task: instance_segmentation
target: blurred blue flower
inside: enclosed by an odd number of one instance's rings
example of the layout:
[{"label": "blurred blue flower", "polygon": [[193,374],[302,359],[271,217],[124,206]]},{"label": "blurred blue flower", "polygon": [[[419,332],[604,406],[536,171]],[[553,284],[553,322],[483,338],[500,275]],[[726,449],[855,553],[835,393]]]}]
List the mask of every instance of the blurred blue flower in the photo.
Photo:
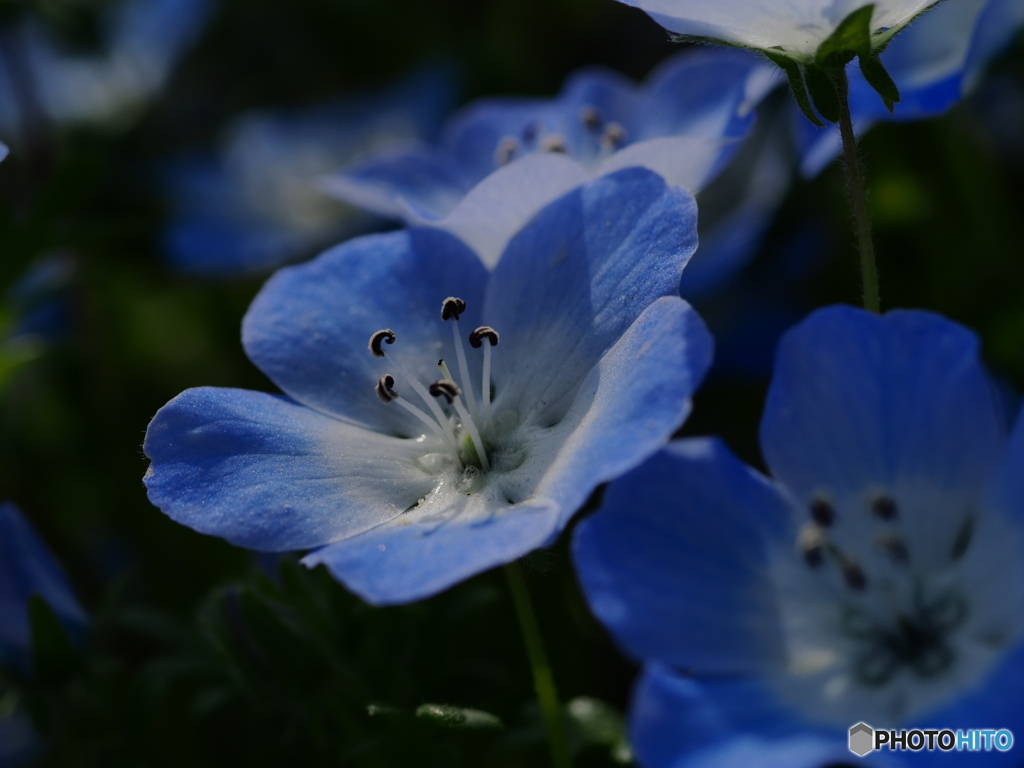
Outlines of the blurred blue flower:
[{"label": "blurred blue flower", "polygon": [[0,32],[0,44],[6,52],[0,59],[0,134],[27,142],[41,122],[118,124],[134,117],[142,106],[163,87],[182,55],[194,41],[205,24],[212,6],[211,0],[125,0],[110,9],[103,20],[105,50],[99,54],[87,55],[66,52],[39,19],[28,19],[18,27]]},{"label": "blurred blue flower", "polygon": [[28,673],[31,665],[30,632],[27,608],[30,596],[38,595],[46,601],[72,637],[82,637],[87,624],[87,617],[74,596],[61,567],[32,528],[16,508],[11,503],[1,503],[0,508],[0,665],[11,667],[23,673]]},{"label": "blurred blue flower", "polygon": [[[1011,43],[1024,23],[1024,0],[957,0],[942,3],[918,19],[894,39],[880,57],[900,90],[901,100],[891,115],[876,92],[869,86],[854,63],[848,67],[850,82],[850,108],[856,132],[861,135],[879,120],[911,121],[941,115],[975,89],[988,63]],[[816,175],[840,153],[841,145],[838,133],[833,126],[818,129],[801,115],[794,115],[794,128],[801,146],[801,171],[808,176]]]},{"label": "blurred blue flower", "polygon": [[831,36],[846,17],[859,8],[870,5],[874,7],[871,19],[872,41],[876,49],[924,10],[935,4],[937,0],[875,0],[872,4],[859,0],[809,0],[781,3],[776,0],[619,0],[625,4],[643,10],[659,24],[677,35],[717,43],[758,50],[771,50],[774,55],[783,55],[802,63],[811,62],[822,43]]},{"label": "blurred blue flower", "polygon": [[[730,729],[764,739],[826,737],[845,744],[846,728],[861,720],[878,727],[1006,727],[1024,733],[1024,610],[1024,561],[1021,556],[1024,503],[1024,419],[1010,435],[978,353],[975,334],[935,315],[916,311],[893,312],[881,317],[843,306],[817,311],[783,338],[761,428],[763,453],[776,481],[761,477],[714,439],[681,440],[607,489],[604,508],[579,526],[574,553],[581,580],[593,610],[632,655],[694,674]],[[644,764],[650,768],[671,764],[659,738],[634,716],[637,752],[663,755]],[[916,762],[949,760],[923,752],[909,755]],[[989,753],[986,761],[1013,760],[1012,753]],[[636,707],[643,707],[650,692],[641,687]]]},{"label": "blurred blue flower", "polygon": [[381,93],[288,112],[252,114],[242,118],[230,129],[219,154],[188,160],[170,168],[165,179],[176,214],[165,235],[165,250],[172,263],[180,269],[198,274],[217,275],[267,270],[369,228],[373,220],[325,195],[316,183],[321,176],[366,151],[430,139],[456,98],[454,79],[448,69],[437,67],[423,70]]},{"label": "blurred blue flower", "polygon": [[754,108],[775,83],[774,69],[744,51],[696,50],[671,58],[639,87],[616,73],[602,69],[584,69],[570,77],[559,96],[550,100],[507,97],[483,99],[463,109],[448,122],[439,145],[381,152],[359,160],[323,181],[324,189],[340,199],[386,216],[400,217],[411,224],[435,222],[471,245],[491,265],[512,235],[542,206],[587,180],[630,166],[643,166],[660,174],[669,183],[695,193],[724,166],[754,124]]},{"label": "blurred blue flower", "polygon": [[550,542],[597,485],[623,473],[665,444],[690,410],[690,397],[710,363],[711,340],[697,314],[677,295],[680,273],[696,245],[693,199],[647,170],[634,167],[595,181],[550,204],[515,236],[492,273],[471,249],[444,231],[422,228],[355,239],[307,263],[279,271],[256,298],[243,323],[243,343],[249,356],[286,394],[210,388],[189,389],[158,411],[143,446],[152,463],[145,479],[151,501],[178,522],[246,547],[269,552],[315,548],[303,562],[324,565],[352,590],[374,604],[417,600]]}]

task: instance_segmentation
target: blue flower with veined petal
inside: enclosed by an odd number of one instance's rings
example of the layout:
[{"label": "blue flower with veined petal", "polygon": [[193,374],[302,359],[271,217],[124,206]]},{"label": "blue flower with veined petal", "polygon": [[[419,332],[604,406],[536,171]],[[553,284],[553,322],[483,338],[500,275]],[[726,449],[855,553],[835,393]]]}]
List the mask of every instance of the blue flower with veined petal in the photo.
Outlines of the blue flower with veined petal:
[{"label": "blue flower with veined petal", "polygon": [[[936,116],[945,112],[974,90],[988,62],[1009,45],[1024,22],[1024,0],[958,0],[942,3],[906,28],[880,56],[900,91],[901,99],[891,114],[860,73],[860,68],[852,64],[847,68],[850,81],[850,108],[856,134],[863,134],[876,122],[885,120],[910,121]],[[814,176],[840,153],[841,141],[834,127],[818,128],[800,115],[794,115],[794,126],[801,148],[801,171],[808,176]]]},{"label": "blue flower with veined petal", "polygon": [[597,485],[627,471],[664,444],[689,412],[691,395],[709,365],[712,342],[697,314],[677,294],[681,271],[696,245],[693,199],[645,169],[633,168],[600,179],[553,202],[517,233],[492,272],[469,247],[444,231],[422,228],[352,240],[303,265],[281,269],[258,294],[243,323],[243,343],[249,356],[286,395],[213,388],[189,389],[156,413],[143,446],[152,463],[145,479],[151,501],[173,519],[241,546],[268,551],[311,549],[306,565],[324,564],[351,589],[375,604],[416,600],[550,542]]},{"label": "blue flower with veined petal", "polygon": [[467,106],[448,122],[439,145],[380,152],[358,161],[323,181],[324,189],[342,200],[384,215],[400,217],[411,224],[438,223],[470,244],[491,265],[498,258],[509,238],[541,207],[585,181],[629,166],[642,166],[657,172],[671,185],[678,185],[692,193],[703,187],[726,163],[754,124],[754,108],[774,83],[774,69],[743,51],[699,50],[669,59],[639,87],[612,71],[590,68],[573,74],[555,99],[488,98]]},{"label": "blue flower with veined petal", "polygon": [[[607,489],[604,508],[579,526],[574,553],[582,584],[594,611],[633,655],[696,675],[730,729],[764,739],[822,736],[845,744],[846,729],[861,720],[877,727],[1004,728],[1024,734],[1024,558],[1024,419],[1010,435],[980,360],[974,334],[929,312],[897,311],[881,317],[845,306],[817,311],[783,338],[761,428],[764,455],[775,482],[740,463],[721,443],[706,438],[680,441]],[[665,756],[656,734],[633,718],[637,750]],[[944,764],[951,758],[943,753],[907,753],[914,762]],[[635,706],[641,712],[654,689],[641,686]],[[986,761],[1013,761],[1013,753],[991,752]],[[644,763],[650,768],[672,764],[661,756]]]},{"label": "blue flower with veined petal", "polygon": [[218,275],[267,270],[367,229],[375,222],[364,214],[325,195],[317,185],[318,178],[361,153],[376,148],[402,146],[431,138],[452,105],[455,89],[452,74],[443,67],[427,68],[380,92],[287,112],[248,114],[234,123],[219,153],[180,162],[169,168],[164,179],[176,213],[164,237],[164,249],[174,266],[195,274]]},{"label": "blue flower with veined petal", "polygon": [[199,35],[212,9],[212,0],[124,0],[102,16],[105,49],[99,54],[83,55],[66,52],[38,20],[30,18],[17,27],[0,32],[0,44],[8,49],[8,55],[0,58],[0,132],[28,141],[41,120],[57,123],[122,123],[164,86],[183,54]]}]

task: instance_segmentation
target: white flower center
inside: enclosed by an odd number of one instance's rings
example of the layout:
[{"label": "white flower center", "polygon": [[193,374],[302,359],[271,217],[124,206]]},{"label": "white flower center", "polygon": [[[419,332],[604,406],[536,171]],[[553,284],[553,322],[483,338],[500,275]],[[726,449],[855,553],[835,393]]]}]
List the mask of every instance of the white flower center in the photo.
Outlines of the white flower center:
[{"label": "white flower center", "polygon": [[[436,476],[449,475],[453,470],[460,475],[456,483],[458,491],[469,493],[479,490],[482,477],[493,470],[510,471],[525,461],[525,452],[516,435],[520,423],[515,414],[507,411],[495,412],[492,407],[491,365],[492,347],[498,346],[498,332],[488,326],[481,326],[468,335],[472,348],[481,350],[480,392],[474,392],[469,365],[460,330],[459,317],[465,309],[465,301],[451,296],[442,304],[441,319],[451,323],[458,370],[457,379],[444,359],[438,361],[438,380],[425,385],[402,364],[400,357],[385,352],[384,346],[395,342],[396,336],[390,329],[384,329],[373,334],[369,343],[370,352],[380,358],[386,357],[393,362],[395,372],[382,375],[376,385],[378,397],[386,404],[395,403],[409,412],[436,437],[419,462],[424,471]],[[403,396],[402,391],[414,393],[425,409]],[[438,440],[445,450],[436,451]]]},{"label": "white flower center", "polygon": [[861,719],[883,727],[920,715],[966,693],[984,681],[993,666],[1024,634],[1024,569],[1019,558],[1020,531],[1000,516],[963,508],[927,491],[899,500],[888,494],[870,493],[856,503],[836,504],[824,493],[809,503],[811,520],[800,529],[796,548],[776,552],[769,572],[779,611],[785,669],[772,680],[781,696],[812,719],[848,725]]}]

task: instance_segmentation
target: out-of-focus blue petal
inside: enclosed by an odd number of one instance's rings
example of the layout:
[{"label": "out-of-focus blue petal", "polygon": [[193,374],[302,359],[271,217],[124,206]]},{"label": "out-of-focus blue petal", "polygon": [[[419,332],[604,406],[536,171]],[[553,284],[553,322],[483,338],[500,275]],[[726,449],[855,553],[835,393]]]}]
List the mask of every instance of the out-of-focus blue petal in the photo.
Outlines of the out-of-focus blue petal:
[{"label": "out-of-focus blue petal", "polygon": [[[450,520],[417,522],[408,524],[394,523],[381,526],[361,535],[312,552],[302,560],[308,566],[324,564],[332,574],[365,600],[374,604],[404,603],[427,597],[486,569],[510,562],[547,542],[556,530],[559,512],[551,503],[528,503],[511,507],[483,521],[460,519],[459,504],[445,511]],[[464,496],[460,501],[464,505],[469,500]]]},{"label": "out-of-focus blue petal", "polygon": [[[559,97],[548,100],[503,97],[483,100],[465,108],[448,123],[441,146],[404,165],[398,163],[395,156],[377,155],[332,177],[326,184],[340,199],[378,211],[404,209],[406,221],[420,222],[423,217],[445,220],[459,209],[458,198],[496,174],[513,173],[514,166],[545,154],[565,154],[561,161],[579,166],[575,172],[585,178],[608,174],[638,164],[660,173],[668,183],[695,191],[727,161],[753,123],[753,109],[771,86],[771,69],[749,54],[736,51],[706,51],[672,59],[652,75],[648,83],[638,88],[616,73],[594,68],[582,70],[569,77]],[[518,225],[569,187],[561,187],[553,194],[551,185],[527,183],[523,187],[491,185],[489,198],[497,188],[508,192],[508,198],[493,202],[492,211],[506,218],[505,207],[527,212],[517,219]],[[485,260],[501,248],[480,251]],[[469,216],[462,216],[466,229],[471,229]],[[478,241],[470,237],[465,239],[480,250]],[[464,237],[454,226],[446,227]],[[519,227],[503,228],[510,233]]]},{"label": "out-of-focus blue petal", "polygon": [[[382,406],[373,387],[385,372],[394,375],[402,392],[404,374],[395,364],[427,383],[438,380],[437,359],[453,360],[451,332],[440,320],[441,305],[448,296],[462,297],[469,304],[462,321],[469,330],[478,326],[487,271],[478,258],[462,243],[444,232],[422,229],[363,237],[343,244],[302,265],[279,270],[256,296],[243,322],[243,344],[251,360],[291,397],[310,407],[392,434],[409,434],[409,415],[399,408]],[[398,340],[385,350],[392,359],[377,360],[366,347],[372,334],[386,328],[394,330]]]},{"label": "out-of-focus blue petal", "polygon": [[2,161],[7,157],[9,153],[9,149],[6,144],[0,141],[0,161]]},{"label": "out-of-focus blue petal", "polygon": [[787,503],[770,483],[740,463],[722,444],[712,440],[678,441],[633,472],[608,486],[602,509],[579,524],[574,541],[574,558],[580,579],[592,610],[631,654],[644,659],[658,659],[680,668],[711,674],[757,673],[771,665],[781,650],[774,645],[776,617],[765,577],[767,566],[766,538],[787,534]]},{"label": "out-of-focus blue petal", "polygon": [[971,507],[1003,444],[1003,430],[990,386],[978,359],[978,341],[973,333],[939,316],[919,311],[895,311],[880,317],[851,307],[831,307],[817,311],[782,339],[761,428],[761,443],[771,472],[800,500],[807,502],[819,491],[860,504],[873,489],[898,494],[905,491],[923,503],[930,493],[944,506]]},{"label": "out-of-focus blue petal", "polygon": [[31,596],[38,595],[44,599],[72,637],[79,638],[84,634],[88,619],[73,594],[64,572],[37,534],[16,508],[11,503],[2,503],[0,507],[0,664],[11,665],[27,673],[30,667],[30,631],[28,615],[28,603]]},{"label": "out-of-focus blue petal", "polygon": [[680,274],[696,246],[695,206],[691,197],[679,190],[666,187],[660,176],[636,167],[595,181],[550,204],[513,238],[494,271],[487,290],[486,321],[501,332],[514,336],[517,355],[495,355],[496,377],[504,381],[506,406],[537,409],[537,421],[554,420],[571,402],[580,383],[600,357],[656,297],[676,295]]},{"label": "out-of-focus blue petal", "polygon": [[399,515],[431,489],[431,478],[413,462],[422,449],[412,441],[386,436],[323,415],[280,396],[242,390],[201,388],[185,391],[157,412],[147,431],[144,449],[152,464],[145,478],[150,500],[173,519],[206,534],[221,536],[234,544],[264,551],[283,551],[319,546],[360,533]]},{"label": "out-of-focus blue petal", "polygon": [[1005,515],[1024,523],[1024,417],[1018,416],[1005,450],[988,483],[986,490],[986,505]]},{"label": "out-of-focus blue petal", "polygon": [[[746,768],[753,765],[762,768],[819,768],[848,763],[852,756],[837,733],[833,738],[818,733],[803,731],[786,722],[785,714],[773,708],[758,685],[738,682],[705,684],[691,678],[685,678],[659,663],[646,664],[634,691],[630,716],[631,742],[640,763],[646,768]],[[733,700],[745,698],[751,703],[761,703],[765,708],[766,727],[755,733],[740,730],[718,703],[725,689],[729,689],[728,697]],[[864,766],[889,764],[869,758]],[[718,700],[710,693],[716,689],[720,695]]]},{"label": "out-of-focus blue petal", "polygon": [[[230,128],[220,154],[183,160],[163,171],[169,199],[177,212],[164,239],[166,254],[175,266],[195,274],[218,275],[269,269],[370,229],[380,223],[323,192],[323,177],[372,147],[404,157],[415,152],[409,147],[433,137],[454,96],[454,79],[447,67],[427,67],[381,92],[286,112],[246,114]],[[372,167],[366,193],[372,197]],[[393,215],[391,208],[379,212]]]}]

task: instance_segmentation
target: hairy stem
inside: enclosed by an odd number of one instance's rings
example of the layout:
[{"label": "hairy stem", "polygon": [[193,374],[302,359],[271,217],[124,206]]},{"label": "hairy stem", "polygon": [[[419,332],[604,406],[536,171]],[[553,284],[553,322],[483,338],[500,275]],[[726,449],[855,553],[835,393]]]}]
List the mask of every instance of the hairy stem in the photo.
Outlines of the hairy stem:
[{"label": "hairy stem", "polygon": [[881,312],[877,269],[867,199],[867,193],[863,171],[857,149],[849,107],[849,86],[845,67],[839,66],[832,74],[839,101],[840,112],[839,123],[850,202],[854,216],[859,249],[864,308],[875,313]]}]

